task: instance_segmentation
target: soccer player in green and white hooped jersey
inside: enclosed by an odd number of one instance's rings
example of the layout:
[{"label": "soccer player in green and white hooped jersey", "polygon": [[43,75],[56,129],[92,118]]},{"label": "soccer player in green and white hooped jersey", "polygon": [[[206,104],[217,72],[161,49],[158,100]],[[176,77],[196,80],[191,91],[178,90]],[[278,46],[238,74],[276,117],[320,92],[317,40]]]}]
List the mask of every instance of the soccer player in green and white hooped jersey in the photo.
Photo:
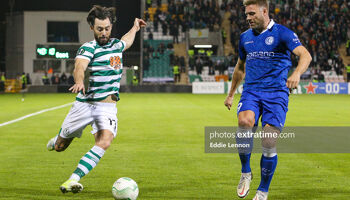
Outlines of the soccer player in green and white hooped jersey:
[{"label": "soccer player in green and white hooped jersey", "polygon": [[[60,189],[63,193],[70,192],[76,193],[82,191],[83,187],[78,181],[93,169],[102,157],[116,135],[117,131],[117,113],[116,102],[119,98],[120,81],[122,73],[122,52],[129,48],[133,43],[136,33],[147,24],[141,19],[135,18],[134,24],[130,31],[123,36],[120,40],[114,38],[110,38],[112,28],[112,24],[116,21],[115,12],[115,8],[110,8],[102,7],[97,5],[92,8],[88,15],[87,20],[94,35],[95,40],[85,43],[78,51],[75,60],[75,65],[74,74],[75,84],[69,89],[74,93],[79,93],[71,109],[65,119],[62,125],[58,135],[50,140],[47,145],[48,150],[64,151],[70,144],[75,137],[81,137],[83,129],[89,124],[93,127],[92,133],[95,138],[95,144],[80,160],[77,167],[69,179],[60,186]],[[90,83],[84,85],[84,78]],[[85,77],[85,71],[89,73],[89,77]],[[88,85],[87,89],[84,88]]]}]

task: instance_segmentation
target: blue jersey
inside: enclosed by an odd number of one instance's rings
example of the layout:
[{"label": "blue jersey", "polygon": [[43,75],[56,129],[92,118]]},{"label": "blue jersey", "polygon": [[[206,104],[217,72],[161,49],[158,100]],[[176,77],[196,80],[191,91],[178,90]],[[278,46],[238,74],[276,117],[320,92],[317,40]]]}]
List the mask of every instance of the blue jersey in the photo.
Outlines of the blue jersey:
[{"label": "blue jersey", "polygon": [[266,92],[283,91],[289,92],[286,84],[288,72],[292,64],[290,56],[291,52],[297,47],[301,45],[297,35],[292,31],[284,26],[275,23],[272,19],[266,30],[259,34],[250,29],[241,34],[239,45],[239,53],[240,59],[246,62],[245,73],[246,71],[245,77],[244,90],[251,91],[262,91]]}]

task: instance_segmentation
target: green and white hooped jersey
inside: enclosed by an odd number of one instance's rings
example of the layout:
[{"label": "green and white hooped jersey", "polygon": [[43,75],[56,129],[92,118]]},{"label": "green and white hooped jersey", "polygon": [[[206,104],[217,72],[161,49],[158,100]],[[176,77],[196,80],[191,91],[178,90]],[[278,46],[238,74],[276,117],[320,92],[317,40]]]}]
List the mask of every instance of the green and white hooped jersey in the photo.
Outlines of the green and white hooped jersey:
[{"label": "green and white hooped jersey", "polygon": [[81,91],[75,99],[81,102],[90,101],[100,101],[104,99],[109,95],[114,94],[119,100],[119,94],[120,82],[122,75],[123,64],[122,59],[122,53],[125,48],[126,44],[124,41],[113,38],[106,45],[102,46],[98,45],[96,40],[91,41],[84,44],[78,50],[76,58],[80,58],[89,60],[90,62],[88,65],[85,75],[85,80],[88,80],[88,87],[85,92],[84,96]]}]

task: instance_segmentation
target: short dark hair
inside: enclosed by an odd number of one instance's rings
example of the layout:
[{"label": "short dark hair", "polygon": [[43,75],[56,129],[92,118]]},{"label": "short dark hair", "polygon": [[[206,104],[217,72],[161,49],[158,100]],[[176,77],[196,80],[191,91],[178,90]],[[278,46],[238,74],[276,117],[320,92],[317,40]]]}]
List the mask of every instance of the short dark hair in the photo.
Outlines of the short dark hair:
[{"label": "short dark hair", "polygon": [[116,22],[116,8],[114,7],[108,7],[110,8],[99,6],[101,5],[94,5],[90,11],[87,17],[87,21],[90,26],[94,26],[95,20],[96,18],[102,20],[108,18],[112,24]]},{"label": "short dark hair", "polygon": [[260,6],[267,7],[265,8],[269,9],[269,4],[268,0],[244,0],[243,2],[244,6],[253,5],[251,4],[256,4]]}]

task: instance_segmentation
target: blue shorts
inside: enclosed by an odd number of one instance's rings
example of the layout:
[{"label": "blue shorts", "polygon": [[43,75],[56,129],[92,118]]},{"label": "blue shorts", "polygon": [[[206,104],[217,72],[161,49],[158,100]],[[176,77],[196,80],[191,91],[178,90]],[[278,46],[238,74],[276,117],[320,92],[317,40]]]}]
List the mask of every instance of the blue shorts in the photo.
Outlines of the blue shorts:
[{"label": "blue shorts", "polygon": [[240,111],[252,110],[255,114],[255,126],[258,126],[258,121],[261,115],[261,122],[263,127],[267,124],[278,127],[281,131],[284,125],[288,108],[289,94],[283,91],[275,92],[267,92],[247,91],[243,91],[240,101],[237,107],[237,117]]}]

